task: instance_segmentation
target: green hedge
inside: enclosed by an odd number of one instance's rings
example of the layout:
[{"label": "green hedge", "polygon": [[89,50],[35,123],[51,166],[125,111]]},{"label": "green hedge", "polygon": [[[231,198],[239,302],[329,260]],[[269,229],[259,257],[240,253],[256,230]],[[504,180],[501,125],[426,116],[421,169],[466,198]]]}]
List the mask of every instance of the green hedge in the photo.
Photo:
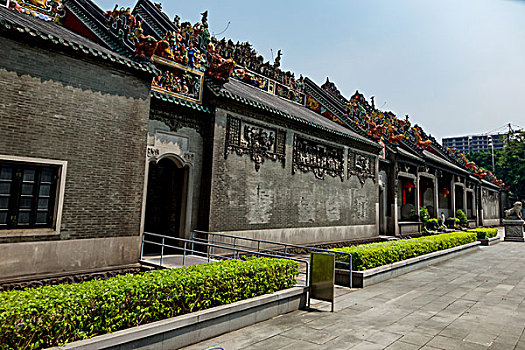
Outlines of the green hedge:
[{"label": "green hedge", "polygon": [[477,238],[478,240],[483,239],[487,239],[492,238],[497,236],[498,232],[499,231],[495,228],[479,228],[475,229],[471,229],[466,232],[472,232],[477,234]]},{"label": "green hedge", "polygon": [[55,346],[127,328],[253,297],[294,286],[296,282],[295,277],[298,273],[298,265],[295,261],[265,258],[257,258],[246,261],[232,260],[169,270],[159,270],[136,275],[126,275],[104,280],[97,280],[76,284],[49,286],[33,289],[0,293],[0,349],[34,349]]},{"label": "green hedge", "polygon": [[[353,270],[364,270],[404,260],[429,253],[462,245],[476,241],[477,238],[475,233],[461,232],[455,232],[410,239],[401,239],[401,240],[367,244],[349,247],[333,249],[333,250],[347,252],[352,254],[352,266]],[[338,257],[341,260],[349,260],[347,256],[342,255]]]}]

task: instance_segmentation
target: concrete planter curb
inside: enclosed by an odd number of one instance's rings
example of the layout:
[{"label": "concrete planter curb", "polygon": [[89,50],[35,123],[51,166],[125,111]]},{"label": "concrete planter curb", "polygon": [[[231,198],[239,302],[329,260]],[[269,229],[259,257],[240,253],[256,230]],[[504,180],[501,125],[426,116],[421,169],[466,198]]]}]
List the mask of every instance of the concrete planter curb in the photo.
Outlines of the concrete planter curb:
[{"label": "concrete planter curb", "polygon": [[74,342],[59,347],[51,348],[56,350],[63,349],[150,349],[154,348],[165,349],[175,349],[185,346],[266,320],[276,316],[297,310],[306,306],[307,287],[295,287],[269,294],[241,301],[167,319],[87,339]]},{"label": "concrete planter curb", "polygon": [[478,241],[480,241],[482,246],[489,246],[500,243],[501,241],[500,237],[494,237],[487,239],[482,239]]},{"label": "concrete planter curb", "polygon": [[[478,250],[480,245],[479,241],[467,244],[440,251],[434,252],[398,262],[392,264],[381,266],[363,271],[352,271],[353,288],[361,288],[387,280],[416,270],[430,265],[438,263],[463,254]],[[349,276],[348,271],[336,269],[336,284],[348,286],[348,280]]]}]

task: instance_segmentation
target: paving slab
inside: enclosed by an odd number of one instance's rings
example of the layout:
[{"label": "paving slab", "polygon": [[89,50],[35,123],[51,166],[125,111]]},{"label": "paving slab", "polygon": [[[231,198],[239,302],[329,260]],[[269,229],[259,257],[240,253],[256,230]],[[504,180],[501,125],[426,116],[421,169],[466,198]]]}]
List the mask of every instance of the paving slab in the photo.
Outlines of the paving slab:
[{"label": "paving slab", "polygon": [[336,297],[335,313],[329,313],[329,303],[313,302],[311,311],[298,311],[247,327],[192,346],[186,349],[205,349],[214,345],[222,345],[225,350],[238,349],[387,349],[392,350],[401,349],[440,350],[457,349],[525,349],[525,243],[503,242],[494,246],[482,247],[479,251],[465,255],[362,289],[340,289]]}]

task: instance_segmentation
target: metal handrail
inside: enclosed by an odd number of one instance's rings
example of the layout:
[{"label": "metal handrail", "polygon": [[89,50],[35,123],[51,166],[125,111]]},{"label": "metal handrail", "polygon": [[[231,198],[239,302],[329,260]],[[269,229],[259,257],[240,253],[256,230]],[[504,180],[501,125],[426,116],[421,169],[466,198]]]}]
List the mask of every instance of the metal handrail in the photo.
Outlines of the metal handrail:
[{"label": "metal handrail", "polygon": [[[309,251],[321,252],[334,254],[336,258],[336,262],[339,266],[346,266],[349,272],[350,277],[349,280],[349,287],[352,288],[352,257],[351,253],[343,252],[320,248],[297,245],[298,244],[285,243],[253,238],[243,237],[222,233],[214,232],[209,232],[194,230],[192,233],[192,240],[205,241],[209,241],[211,235],[213,243],[216,241],[215,237],[233,238],[235,246],[239,246],[250,249],[256,249],[254,247],[241,245],[236,241],[241,240],[257,243],[257,252],[264,251],[274,251],[276,250],[265,249],[261,249],[261,243],[279,246],[284,250],[284,256],[292,256],[292,254],[288,252],[288,248],[294,248],[303,249]],[[348,262],[337,259],[337,255],[343,255],[348,257]],[[208,239],[206,240],[201,238],[195,237],[195,234],[202,234],[207,235]],[[223,244],[232,245],[231,243],[225,242],[220,242]]]},{"label": "metal handrail", "polygon": [[[305,273],[299,269],[299,274],[304,274],[306,278],[305,285],[307,288],[309,285],[309,267],[310,263],[308,259],[286,256],[275,254],[270,254],[262,252],[257,252],[252,250],[240,248],[233,248],[229,246],[214,243],[204,242],[200,240],[189,239],[167,236],[159,234],[144,232],[142,236],[142,242],[140,256],[140,262],[147,264],[155,265],[155,264],[144,259],[144,248],[145,244],[150,244],[162,247],[161,251],[159,267],[164,267],[163,265],[165,254],[165,248],[167,248],[184,251],[183,252],[182,264],[184,267],[186,258],[188,252],[197,256],[205,256],[209,262],[215,258],[226,259],[239,259],[240,257],[239,253],[250,255],[291,260],[305,265]],[[215,248],[229,251],[233,251],[233,257],[222,254],[215,254],[214,251]],[[162,242],[155,242],[146,239],[146,236],[150,236],[160,238]],[[195,244],[206,247],[206,252],[195,250]],[[183,243],[183,247],[165,243],[167,241],[173,241]]]}]

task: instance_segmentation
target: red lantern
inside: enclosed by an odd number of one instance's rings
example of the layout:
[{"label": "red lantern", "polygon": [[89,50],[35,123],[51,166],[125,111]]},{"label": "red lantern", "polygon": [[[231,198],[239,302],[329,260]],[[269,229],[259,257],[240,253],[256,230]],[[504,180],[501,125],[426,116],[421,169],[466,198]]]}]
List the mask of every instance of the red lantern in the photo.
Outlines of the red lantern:
[{"label": "red lantern", "polygon": [[404,187],[406,190],[407,188],[410,193],[412,189],[415,188],[415,185],[409,181],[407,181],[406,183],[405,181]]},{"label": "red lantern", "polygon": [[444,188],[441,192],[441,195],[442,193],[445,199],[450,192],[449,190],[445,188],[445,190]]}]

